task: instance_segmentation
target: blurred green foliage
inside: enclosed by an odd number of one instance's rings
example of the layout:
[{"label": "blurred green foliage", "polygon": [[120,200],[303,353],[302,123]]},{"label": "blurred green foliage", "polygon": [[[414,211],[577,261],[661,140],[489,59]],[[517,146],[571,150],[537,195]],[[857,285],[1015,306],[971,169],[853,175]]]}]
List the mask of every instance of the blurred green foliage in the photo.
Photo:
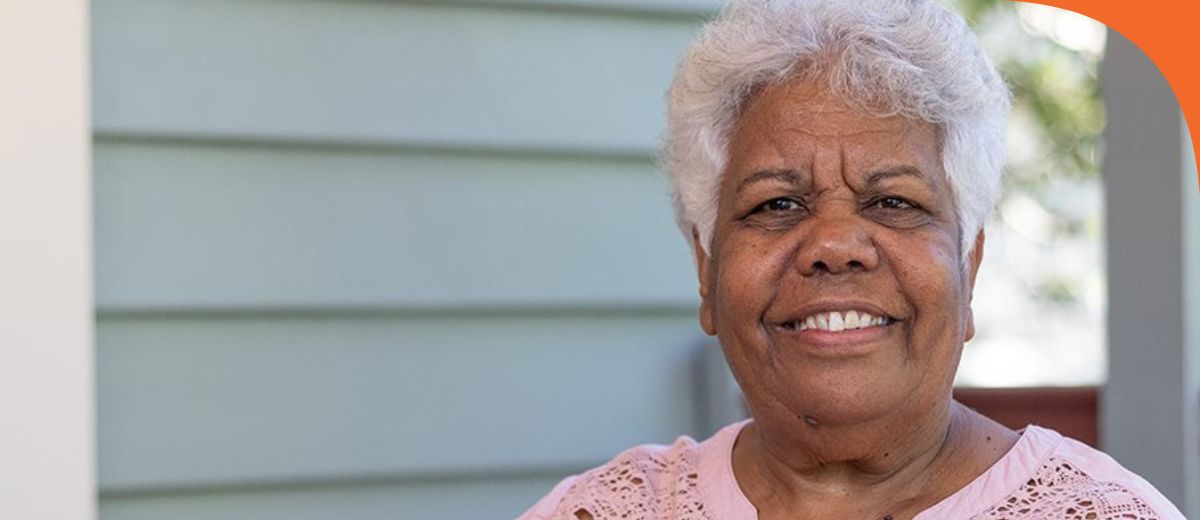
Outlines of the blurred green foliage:
[{"label": "blurred green foliage", "polygon": [[[1099,175],[1105,119],[1098,78],[1102,47],[1090,49],[1069,48],[1044,27],[1036,26],[1017,14],[1021,4],[1007,0],[950,0],[968,19],[1008,83],[1013,94],[1013,111],[1009,131],[1008,169],[998,215],[1007,231],[1044,247],[1047,259],[1062,254],[1057,247],[1095,248],[1097,254],[1102,242]],[[1061,306],[1079,305],[1089,282],[1075,269],[1044,268],[1026,279],[1033,299],[1042,303]],[[1032,209],[1038,218],[1028,218]]]},{"label": "blurred green foliage", "polygon": [[[1015,131],[1031,134],[1013,144],[1027,148],[1011,150],[1006,187],[1008,192],[1022,190],[1036,197],[1045,195],[1043,188],[1060,181],[1095,178],[1099,173],[1099,160],[1104,118],[1098,79],[1099,57],[1064,46],[1051,37],[1019,22],[1015,12],[1018,4],[1007,0],[955,0],[957,5],[978,32],[1012,90]],[[1050,212],[1056,210],[1052,201],[1040,200]],[[1019,23],[1020,35],[1014,31],[1013,23]],[[1001,45],[987,45],[998,40]]]}]

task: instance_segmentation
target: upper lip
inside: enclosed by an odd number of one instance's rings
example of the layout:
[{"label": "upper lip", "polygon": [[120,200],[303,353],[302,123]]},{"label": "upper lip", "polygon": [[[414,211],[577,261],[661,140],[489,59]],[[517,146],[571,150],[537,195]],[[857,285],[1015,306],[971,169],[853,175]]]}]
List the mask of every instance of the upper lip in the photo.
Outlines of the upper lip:
[{"label": "upper lip", "polygon": [[781,325],[801,321],[816,314],[828,312],[847,312],[851,310],[872,315],[885,317],[891,320],[897,320],[897,317],[885,311],[875,304],[860,300],[823,300],[809,303],[781,314],[777,319],[768,318],[768,322],[774,325]]}]

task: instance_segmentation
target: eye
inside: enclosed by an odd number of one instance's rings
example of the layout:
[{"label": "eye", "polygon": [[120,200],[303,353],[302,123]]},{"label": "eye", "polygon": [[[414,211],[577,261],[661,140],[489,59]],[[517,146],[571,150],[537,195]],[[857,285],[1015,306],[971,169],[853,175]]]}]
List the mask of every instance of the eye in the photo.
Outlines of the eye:
[{"label": "eye", "polygon": [[872,206],[883,209],[918,209],[917,205],[905,199],[898,197],[888,196],[890,197],[883,197],[876,200],[872,203]]},{"label": "eye", "polygon": [[890,227],[905,229],[917,227],[929,223],[933,215],[929,210],[903,197],[889,195],[871,199],[863,210],[864,214],[879,223]]},{"label": "eye", "polygon": [[794,199],[781,197],[766,201],[753,209],[752,213],[769,212],[785,212],[803,209],[803,205]]},{"label": "eye", "polygon": [[739,217],[739,221],[751,227],[761,231],[776,232],[786,231],[805,219],[809,216],[809,209],[803,201],[801,196],[780,196],[766,200],[767,195],[760,200],[766,199]]}]

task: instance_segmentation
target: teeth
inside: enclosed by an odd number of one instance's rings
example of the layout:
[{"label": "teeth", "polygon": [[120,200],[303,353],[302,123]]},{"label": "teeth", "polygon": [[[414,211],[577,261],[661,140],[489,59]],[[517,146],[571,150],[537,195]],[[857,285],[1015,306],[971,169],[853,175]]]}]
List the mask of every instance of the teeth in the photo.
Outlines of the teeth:
[{"label": "teeth", "polygon": [[802,330],[814,329],[835,332],[887,325],[887,317],[873,316],[869,314],[852,310],[847,312],[826,312],[806,317],[804,320],[787,324],[790,329]]},{"label": "teeth", "polygon": [[840,332],[845,330],[844,318],[842,313],[832,312],[834,313],[830,313],[829,322],[829,330],[835,332]]}]

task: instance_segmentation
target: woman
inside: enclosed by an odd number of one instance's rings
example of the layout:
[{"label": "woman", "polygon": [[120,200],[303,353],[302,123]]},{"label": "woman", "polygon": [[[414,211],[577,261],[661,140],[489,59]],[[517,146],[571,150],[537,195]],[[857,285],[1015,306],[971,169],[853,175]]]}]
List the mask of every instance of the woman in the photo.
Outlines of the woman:
[{"label": "woman", "polygon": [[528,519],[748,519],[1183,518],[1154,488],[1103,454],[1049,430],[1031,426],[1018,434],[951,400],[952,384],[963,344],[974,335],[970,300],[985,241],[982,226],[998,195],[1009,93],[962,19],[933,0],[735,0],[687,51],[670,92],[665,160],[676,195],[678,221],[693,244],[699,275],[702,327],[719,340],[754,419],[729,426],[701,444],[685,437],[666,447],[640,446],[589,472],[565,480],[521,518]]}]

